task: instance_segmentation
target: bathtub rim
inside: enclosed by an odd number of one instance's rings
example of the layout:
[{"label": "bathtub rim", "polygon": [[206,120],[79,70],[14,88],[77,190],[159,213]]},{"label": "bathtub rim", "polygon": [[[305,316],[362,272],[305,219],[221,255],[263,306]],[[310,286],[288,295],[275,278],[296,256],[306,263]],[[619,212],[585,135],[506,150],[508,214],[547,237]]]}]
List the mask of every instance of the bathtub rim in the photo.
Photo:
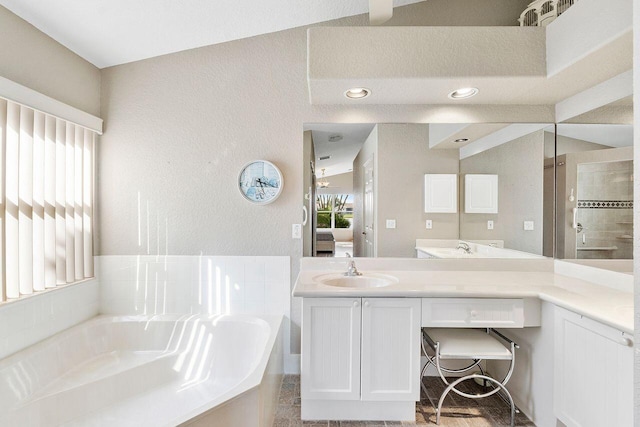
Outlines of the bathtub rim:
[{"label": "bathtub rim", "polygon": [[130,322],[177,321],[188,321],[192,319],[203,319],[220,322],[247,321],[253,323],[257,320],[265,322],[269,329],[269,336],[264,345],[262,353],[253,370],[237,384],[215,398],[196,408],[182,413],[178,416],[169,419],[162,425],[175,426],[186,423],[202,414],[228,402],[260,385],[266,373],[266,368],[281,330],[285,315],[267,314],[237,314],[209,315],[187,314],[147,315],[116,315],[100,314],[57,333],[28,347],[10,355],[0,360],[0,369],[24,359],[27,353],[36,352],[60,339],[75,333],[83,327],[108,323]]},{"label": "bathtub rim", "polygon": [[166,426],[176,426],[185,424],[213,409],[241,396],[242,395],[260,386],[266,373],[267,366],[277,340],[284,320],[284,315],[252,315],[239,314],[235,315],[223,315],[246,320],[257,318],[266,321],[270,329],[270,335],[260,359],[253,371],[238,384],[213,400],[191,411],[184,413],[178,417],[173,418]]}]

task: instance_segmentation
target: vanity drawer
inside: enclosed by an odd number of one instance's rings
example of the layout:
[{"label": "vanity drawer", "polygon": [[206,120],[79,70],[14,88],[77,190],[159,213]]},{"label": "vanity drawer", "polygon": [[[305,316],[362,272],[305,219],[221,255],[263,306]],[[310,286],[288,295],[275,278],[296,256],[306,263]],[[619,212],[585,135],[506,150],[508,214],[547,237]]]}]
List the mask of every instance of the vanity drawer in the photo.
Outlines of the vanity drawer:
[{"label": "vanity drawer", "polygon": [[473,298],[422,298],[422,327],[467,327],[518,328],[530,325],[525,325],[525,304],[523,299],[495,299]]}]

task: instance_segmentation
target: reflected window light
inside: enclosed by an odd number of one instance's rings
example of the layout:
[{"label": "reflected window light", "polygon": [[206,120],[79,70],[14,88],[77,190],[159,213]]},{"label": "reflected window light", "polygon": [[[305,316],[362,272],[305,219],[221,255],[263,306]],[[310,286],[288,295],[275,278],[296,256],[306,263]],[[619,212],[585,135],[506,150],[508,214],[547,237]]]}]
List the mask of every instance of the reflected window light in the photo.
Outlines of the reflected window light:
[{"label": "reflected window light", "polygon": [[198,319],[194,319],[193,322],[189,322],[185,321],[185,329],[188,325],[192,327],[191,332],[187,345],[184,350],[179,356],[174,366],[176,371],[180,372],[184,366],[185,360],[193,344],[197,330],[197,328],[199,321]]},{"label": "reflected window light", "polygon": [[144,305],[143,314],[148,314],[148,298],[149,276],[149,264],[145,262],[145,270],[144,291]]},{"label": "reflected window light", "polygon": [[213,337],[212,333],[208,333],[207,340],[203,350],[202,356],[200,362],[195,378],[197,380],[203,380],[203,375],[205,363],[208,359],[207,355],[208,355],[211,348],[212,341]]},{"label": "reflected window light", "polygon": [[137,196],[137,203],[138,223],[138,246],[141,247],[142,245],[142,240],[141,233],[142,233],[141,226],[142,228],[141,221],[142,221],[141,214],[141,198],[140,191],[138,191]]},{"label": "reflected window light", "polygon": [[194,367],[198,357],[201,353],[201,347],[204,336],[205,330],[204,325],[200,325],[199,330],[197,341],[193,351],[191,351],[191,358],[189,364],[186,371],[185,378],[187,380],[191,379],[191,376],[193,372]]},{"label": "reflected window light", "polygon": [[208,307],[207,314],[212,314],[213,310],[213,268],[211,259],[207,259],[207,291]]},{"label": "reflected window light", "polygon": [[198,261],[199,264],[198,269],[199,274],[198,275],[198,304],[201,308],[203,306],[202,293],[203,284],[202,281],[203,270],[202,259],[202,255],[200,255]]},{"label": "reflected window light", "polygon": [[226,280],[225,293],[226,291],[225,299],[226,305],[225,314],[230,314],[230,280],[228,276],[226,276]]},{"label": "reflected window light", "polygon": [[167,282],[165,278],[163,285],[163,309],[162,314],[166,314],[167,312]]},{"label": "reflected window light", "polygon": [[220,314],[221,312],[221,285],[222,287],[221,280],[221,270],[219,266],[216,266],[216,310],[215,314]]},{"label": "reflected window light", "polygon": [[146,208],[146,231],[147,249],[146,254],[150,256],[150,211],[149,202],[147,199]]}]

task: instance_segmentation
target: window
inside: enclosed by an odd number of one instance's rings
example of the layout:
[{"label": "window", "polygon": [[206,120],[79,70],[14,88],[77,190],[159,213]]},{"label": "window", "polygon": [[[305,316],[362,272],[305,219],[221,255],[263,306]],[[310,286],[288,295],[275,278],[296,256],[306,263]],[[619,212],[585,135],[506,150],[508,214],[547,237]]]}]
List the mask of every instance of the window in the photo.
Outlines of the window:
[{"label": "window", "polygon": [[536,11],[532,9],[532,10],[527,11],[524,17],[524,21],[523,26],[537,26],[538,24],[538,16]]},{"label": "window", "polygon": [[557,6],[557,16],[559,16],[566,11],[569,7],[573,5],[574,1],[575,0],[559,0]]},{"label": "window", "polygon": [[317,228],[352,228],[353,218],[353,195],[347,194],[318,194],[316,200],[317,224]]},{"label": "window", "polygon": [[554,8],[552,2],[550,1],[548,1],[544,3],[541,8],[541,14],[547,14],[551,12],[553,12]]},{"label": "window", "polygon": [[95,132],[80,126],[7,100],[0,99],[0,300],[15,298],[35,292],[93,277],[93,197]]}]

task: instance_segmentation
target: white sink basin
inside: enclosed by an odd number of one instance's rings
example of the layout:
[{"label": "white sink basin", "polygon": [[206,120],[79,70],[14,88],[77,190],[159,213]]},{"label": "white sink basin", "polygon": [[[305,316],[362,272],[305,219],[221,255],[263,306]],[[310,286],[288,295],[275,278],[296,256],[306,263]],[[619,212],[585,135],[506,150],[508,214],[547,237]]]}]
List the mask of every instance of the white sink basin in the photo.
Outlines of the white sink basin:
[{"label": "white sink basin", "polygon": [[314,281],[318,282],[325,285],[337,287],[352,288],[372,288],[388,286],[398,282],[398,279],[392,276],[374,273],[365,273],[360,276],[346,276],[342,274],[332,273],[314,277]]}]

